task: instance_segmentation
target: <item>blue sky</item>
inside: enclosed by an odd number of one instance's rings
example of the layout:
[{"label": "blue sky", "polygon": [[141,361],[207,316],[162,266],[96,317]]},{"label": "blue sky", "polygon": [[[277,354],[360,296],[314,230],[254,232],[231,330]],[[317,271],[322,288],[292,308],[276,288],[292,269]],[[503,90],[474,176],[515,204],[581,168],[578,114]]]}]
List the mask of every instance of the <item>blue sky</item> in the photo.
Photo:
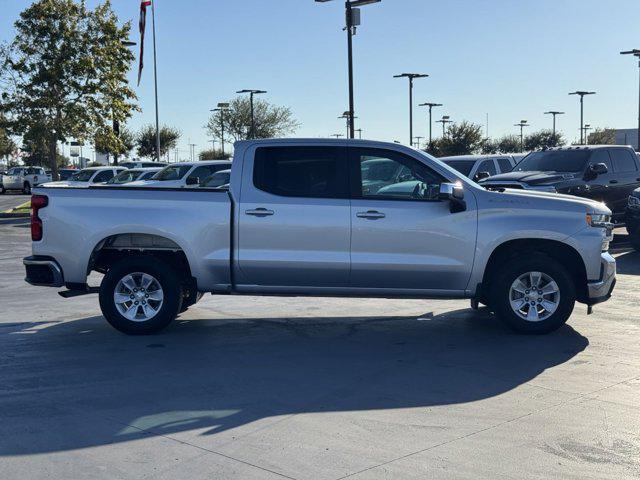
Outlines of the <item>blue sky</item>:
[{"label": "blue sky", "polygon": [[[638,68],[634,59],[620,56],[618,51],[640,47],[640,3],[636,0],[386,0],[362,9],[362,23],[354,40],[357,127],[363,128],[363,137],[408,142],[408,82],[392,75],[410,70],[431,75],[415,82],[415,105],[429,100],[444,104],[434,115],[448,114],[456,122],[464,119],[484,124],[488,112],[490,136],[519,132],[513,124],[527,118],[532,130],[551,127],[551,117],[542,113],[550,109],[568,112],[559,118],[558,127],[570,141],[579,137],[579,103],[569,92],[580,88],[599,92],[585,100],[585,122],[597,127],[634,128],[638,120]],[[189,138],[200,150],[211,144],[203,128],[211,108],[244,87],[269,90],[265,100],[290,107],[301,125],[295,136],[316,137],[345,132],[345,123],[335,118],[347,109],[346,44],[342,0],[321,4],[310,0],[156,0],[160,110],[161,122],[181,129],[181,157],[187,158]],[[133,128],[154,121],[151,48],[148,42],[145,73],[137,91],[142,111],[130,121]],[[0,40],[11,39],[14,19],[29,1],[1,0]],[[133,20],[132,39],[137,41],[138,0],[112,0],[122,21]],[[414,135],[427,136],[426,110],[415,107]],[[133,68],[130,81],[136,82]],[[88,0],[90,7],[98,1]]]}]

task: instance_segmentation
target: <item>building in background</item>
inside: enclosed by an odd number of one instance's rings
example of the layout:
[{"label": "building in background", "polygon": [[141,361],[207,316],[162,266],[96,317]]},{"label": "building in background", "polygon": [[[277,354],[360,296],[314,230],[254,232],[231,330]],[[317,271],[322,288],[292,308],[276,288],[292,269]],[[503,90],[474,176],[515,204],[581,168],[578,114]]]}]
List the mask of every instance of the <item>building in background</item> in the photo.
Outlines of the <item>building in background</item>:
[{"label": "building in background", "polygon": [[632,145],[635,149],[638,145],[638,131],[637,127],[632,129],[619,129],[615,131],[615,144],[620,145]]}]

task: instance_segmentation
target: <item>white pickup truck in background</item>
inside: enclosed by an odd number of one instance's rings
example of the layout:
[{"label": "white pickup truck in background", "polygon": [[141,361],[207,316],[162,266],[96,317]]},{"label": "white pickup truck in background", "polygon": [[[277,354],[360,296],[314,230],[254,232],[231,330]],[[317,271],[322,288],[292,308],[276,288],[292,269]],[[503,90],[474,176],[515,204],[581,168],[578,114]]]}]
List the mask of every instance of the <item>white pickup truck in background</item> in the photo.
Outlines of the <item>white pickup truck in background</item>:
[{"label": "white pickup truck in background", "polygon": [[0,179],[0,194],[4,194],[8,190],[19,190],[26,194],[31,194],[32,188],[40,184],[50,182],[51,178],[42,167],[13,167],[4,175]]},{"label": "white pickup truck in background", "polygon": [[[516,330],[525,333],[545,333],[559,328],[569,317],[577,300],[590,306],[609,299],[615,284],[616,264],[608,251],[611,234],[610,211],[602,203],[577,197],[524,190],[489,191],[426,153],[396,144],[355,140],[323,140],[271,139],[236,142],[229,188],[96,186],[84,189],[40,187],[32,198],[32,256],[24,259],[27,283],[69,289],[60,295],[70,297],[99,291],[100,306],[107,321],[124,333],[139,334],[158,332],[206,292],[222,295],[288,295],[405,298],[468,298],[483,303]],[[86,284],[91,270],[104,274],[99,290]],[[391,162],[384,175],[370,165]]]}]

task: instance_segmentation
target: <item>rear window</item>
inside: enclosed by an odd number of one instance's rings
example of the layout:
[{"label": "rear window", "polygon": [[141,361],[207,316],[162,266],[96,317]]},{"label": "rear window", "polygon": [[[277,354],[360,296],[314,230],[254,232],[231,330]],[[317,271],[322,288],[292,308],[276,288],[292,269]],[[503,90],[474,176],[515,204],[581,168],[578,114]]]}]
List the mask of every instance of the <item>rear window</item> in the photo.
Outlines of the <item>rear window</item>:
[{"label": "rear window", "polygon": [[575,173],[584,171],[591,152],[588,150],[585,149],[581,150],[551,150],[535,152],[530,154],[517,164],[513,171],[540,171],[571,172]]},{"label": "rear window", "polygon": [[507,158],[497,158],[498,165],[501,173],[510,172],[513,168],[510,162]]},{"label": "rear window", "polygon": [[256,150],[254,170],[254,185],[260,190],[280,196],[330,198],[348,198],[348,171],[346,159],[346,149],[341,147],[264,147]]},{"label": "rear window", "polygon": [[163,181],[179,180],[191,169],[191,165],[184,165],[180,166],[175,166],[167,167],[160,171],[154,176],[154,180]]}]

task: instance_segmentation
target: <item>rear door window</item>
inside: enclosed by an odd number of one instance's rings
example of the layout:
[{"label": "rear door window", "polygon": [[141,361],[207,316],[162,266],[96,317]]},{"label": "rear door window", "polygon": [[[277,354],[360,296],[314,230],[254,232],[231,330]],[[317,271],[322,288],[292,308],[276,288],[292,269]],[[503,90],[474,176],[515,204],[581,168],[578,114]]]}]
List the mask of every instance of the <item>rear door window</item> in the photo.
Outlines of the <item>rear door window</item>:
[{"label": "rear door window", "polygon": [[611,149],[609,152],[611,157],[615,173],[621,173],[636,172],[637,170],[635,160],[632,155],[628,150],[624,149]]},{"label": "rear door window", "polygon": [[263,147],[256,150],[253,179],[255,187],[260,190],[280,196],[297,197],[336,198],[347,198],[349,194],[348,171],[346,157],[346,148],[342,147]]},{"label": "rear door window", "polygon": [[500,170],[500,173],[510,172],[513,168],[510,161],[506,158],[502,157],[496,159]]},{"label": "rear door window", "polygon": [[600,149],[593,151],[588,162],[592,165],[602,163],[606,165],[608,170],[608,174],[611,174],[613,172],[613,168],[611,159],[609,153],[606,149]]},{"label": "rear door window", "polygon": [[94,178],[93,177],[92,183],[106,182],[107,181],[114,177],[114,172],[111,170],[107,170],[99,172]]},{"label": "rear door window", "polygon": [[496,168],[493,160],[492,159],[490,160],[485,160],[481,162],[476,171],[476,175],[480,172],[487,172],[492,176],[497,174]]}]

